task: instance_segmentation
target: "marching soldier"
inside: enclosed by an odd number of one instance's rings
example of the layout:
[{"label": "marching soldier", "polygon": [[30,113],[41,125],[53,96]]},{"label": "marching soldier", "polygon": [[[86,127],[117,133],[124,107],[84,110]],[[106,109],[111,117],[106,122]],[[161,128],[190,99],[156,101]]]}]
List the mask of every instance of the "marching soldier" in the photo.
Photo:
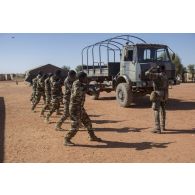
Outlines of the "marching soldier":
[{"label": "marching soldier", "polygon": [[43,108],[41,112],[40,116],[44,116],[44,113],[45,111],[50,109],[51,99],[51,93],[50,78],[51,78],[53,74],[51,72],[48,77],[45,81],[45,89],[46,103]]},{"label": "marching soldier", "polygon": [[45,122],[48,123],[49,123],[49,119],[50,117],[54,112],[59,110],[60,106],[61,95],[62,87],[62,82],[60,77],[61,71],[59,70],[57,70],[54,75],[50,78],[51,94],[51,106],[50,110],[45,119]]},{"label": "marching soldier", "polygon": [[90,119],[84,108],[84,105],[86,93],[91,93],[88,91],[88,87],[86,86],[87,80],[87,74],[83,72],[80,72],[78,75],[78,80],[77,80],[73,83],[71,95],[70,100],[70,104],[69,108],[71,123],[71,129],[70,129],[65,137],[65,141],[64,145],[68,146],[72,146],[75,144],[71,142],[71,139],[75,136],[79,129],[79,128],[80,120],[87,129],[89,135],[90,141],[101,141],[101,139],[96,136],[92,128],[92,124]]},{"label": "marching soldier", "polygon": [[32,111],[34,111],[34,110],[39,102],[42,96],[45,104],[46,99],[45,94],[45,80],[47,77],[47,76],[45,73],[42,77],[37,80],[36,85],[36,89],[35,100],[32,107]]},{"label": "marching soldier", "polygon": [[67,77],[64,82],[64,88],[65,86],[64,95],[64,112],[61,118],[57,123],[55,127],[56,130],[62,130],[61,127],[63,123],[69,116],[69,107],[70,101],[71,91],[73,83],[76,79],[76,72],[74,70],[70,70]]}]

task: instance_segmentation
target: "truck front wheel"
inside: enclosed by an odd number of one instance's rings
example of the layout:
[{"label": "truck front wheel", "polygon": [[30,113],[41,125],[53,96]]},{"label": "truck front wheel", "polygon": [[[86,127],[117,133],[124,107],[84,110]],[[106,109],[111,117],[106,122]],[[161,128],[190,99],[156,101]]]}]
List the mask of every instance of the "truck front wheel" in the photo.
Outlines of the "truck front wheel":
[{"label": "truck front wheel", "polygon": [[118,84],[118,85],[116,89],[116,97],[117,101],[121,107],[129,107],[132,102],[133,99],[131,87],[129,84],[125,83],[122,83]]}]

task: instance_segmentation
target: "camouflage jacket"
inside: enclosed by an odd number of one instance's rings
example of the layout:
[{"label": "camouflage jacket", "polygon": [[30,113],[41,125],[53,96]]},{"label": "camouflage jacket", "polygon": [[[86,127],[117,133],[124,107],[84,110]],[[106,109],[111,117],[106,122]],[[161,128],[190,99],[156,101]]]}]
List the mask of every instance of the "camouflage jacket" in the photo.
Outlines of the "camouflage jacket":
[{"label": "camouflage jacket", "polygon": [[67,77],[64,82],[65,91],[64,92],[64,101],[66,102],[70,102],[71,92],[72,86],[74,81],[72,81],[68,78],[70,77]]},{"label": "camouflage jacket", "polygon": [[51,94],[53,96],[61,96],[62,92],[62,82],[60,78],[54,75],[54,77],[53,75],[50,79]]},{"label": "camouflage jacket", "polygon": [[70,105],[73,106],[83,107],[84,106],[85,98],[87,92],[87,88],[85,84],[82,83],[78,80],[77,80],[73,83],[71,92]]},{"label": "camouflage jacket", "polygon": [[37,88],[37,86],[38,79],[42,78],[41,77],[40,75],[36,75],[38,76],[36,77],[32,80],[32,87],[35,92]]},{"label": "camouflage jacket", "polygon": [[159,95],[160,96],[164,98],[162,99],[167,99],[168,97],[168,86],[169,84],[167,76],[165,73],[153,73],[149,71],[148,71],[144,74],[146,74],[146,77],[147,75],[149,79],[153,81],[153,85],[154,91],[156,91]]},{"label": "camouflage jacket", "polygon": [[50,82],[50,78],[47,78],[45,81],[45,94],[46,96],[50,96],[51,94],[51,89]]},{"label": "camouflage jacket", "polygon": [[39,78],[37,81],[37,86],[36,90],[39,92],[44,92],[45,90],[45,80],[43,78]]}]

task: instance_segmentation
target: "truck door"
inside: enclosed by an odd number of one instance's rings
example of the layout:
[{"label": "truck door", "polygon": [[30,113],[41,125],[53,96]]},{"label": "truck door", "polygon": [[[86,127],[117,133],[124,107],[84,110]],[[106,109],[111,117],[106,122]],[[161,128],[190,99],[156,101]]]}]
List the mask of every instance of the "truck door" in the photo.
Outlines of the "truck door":
[{"label": "truck door", "polygon": [[123,75],[127,75],[130,79],[131,81],[135,81],[135,64],[132,62],[136,61],[134,59],[135,51],[134,53],[134,48],[124,48],[122,57],[121,62],[121,72]]}]

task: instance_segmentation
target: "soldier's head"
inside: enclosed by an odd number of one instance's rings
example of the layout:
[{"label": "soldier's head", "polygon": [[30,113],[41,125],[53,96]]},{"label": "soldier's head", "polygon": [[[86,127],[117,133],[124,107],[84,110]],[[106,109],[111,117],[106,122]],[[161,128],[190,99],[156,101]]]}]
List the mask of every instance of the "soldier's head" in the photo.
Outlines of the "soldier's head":
[{"label": "soldier's head", "polygon": [[49,73],[48,76],[49,78],[53,76],[53,73]]},{"label": "soldier's head", "polygon": [[81,71],[82,72],[79,72],[77,76],[78,76],[79,81],[82,83],[87,83],[87,74],[86,73]]},{"label": "soldier's head", "polygon": [[70,70],[68,73],[68,78],[72,81],[76,80],[76,72],[74,70]]},{"label": "soldier's head", "polygon": [[48,74],[45,74],[42,76],[43,80],[45,80],[48,76]]},{"label": "soldier's head", "polygon": [[59,70],[56,70],[54,75],[56,76],[60,76],[61,72],[61,70],[57,69]]},{"label": "soldier's head", "polygon": [[41,70],[40,72],[39,70],[38,75],[43,76],[43,72]]}]

